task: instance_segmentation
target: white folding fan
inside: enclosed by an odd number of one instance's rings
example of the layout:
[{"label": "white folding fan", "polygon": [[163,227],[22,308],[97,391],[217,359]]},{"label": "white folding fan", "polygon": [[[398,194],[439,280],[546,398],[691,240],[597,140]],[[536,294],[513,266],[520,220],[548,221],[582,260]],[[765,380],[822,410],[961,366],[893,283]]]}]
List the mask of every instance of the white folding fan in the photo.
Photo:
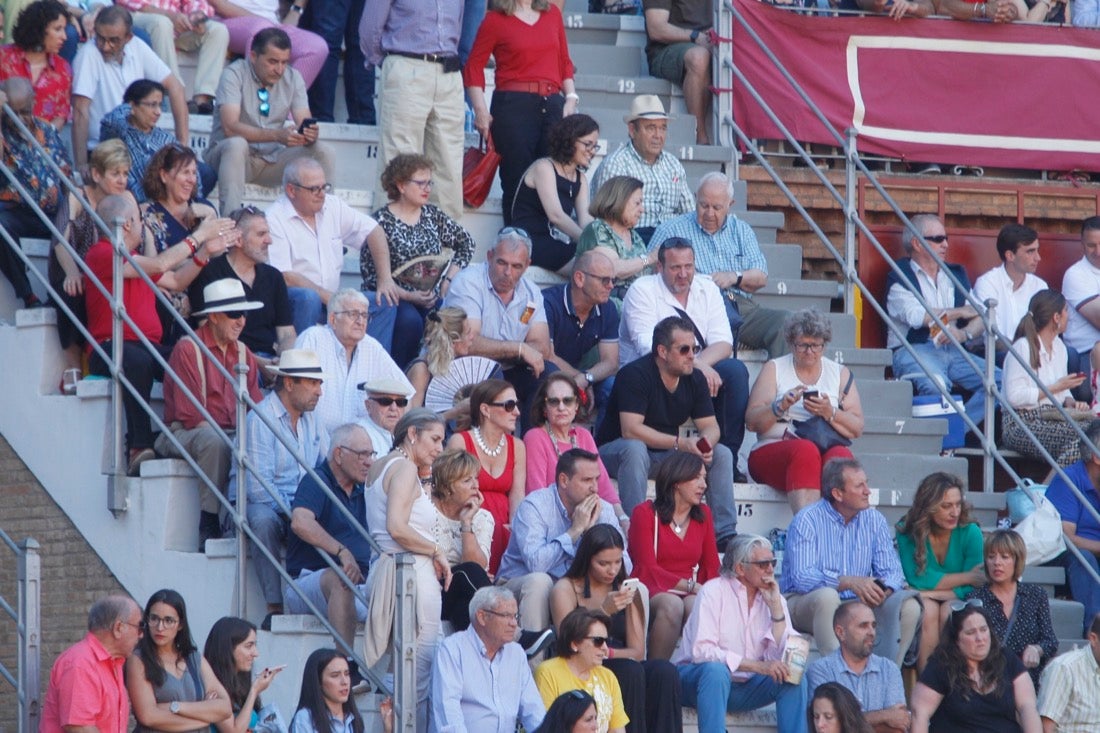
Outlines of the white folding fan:
[{"label": "white folding fan", "polygon": [[467,356],[454,359],[447,374],[432,379],[425,393],[425,406],[439,414],[454,407],[456,394],[463,388],[477,384],[499,373],[502,367],[495,361],[481,356]]}]

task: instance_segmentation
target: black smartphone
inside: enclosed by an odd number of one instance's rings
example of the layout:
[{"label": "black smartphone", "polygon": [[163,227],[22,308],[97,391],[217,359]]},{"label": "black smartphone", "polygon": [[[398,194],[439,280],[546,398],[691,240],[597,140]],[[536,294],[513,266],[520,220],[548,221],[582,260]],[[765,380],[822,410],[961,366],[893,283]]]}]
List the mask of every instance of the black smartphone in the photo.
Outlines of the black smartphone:
[{"label": "black smartphone", "polygon": [[806,398],[817,399],[820,393],[818,390],[809,390],[803,393],[803,398],[806,399]]},{"label": "black smartphone", "polygon": [[875,578],[874,581],[879,588],[885,592],[889,591],[888,587],[881,578]]},{"label": "black smartphone", "polygon": [[310,117],[305,119],[301,124],[298,129],[298,134],[304,134],[306,128],[316,126],[319,122],[314,118]]}]

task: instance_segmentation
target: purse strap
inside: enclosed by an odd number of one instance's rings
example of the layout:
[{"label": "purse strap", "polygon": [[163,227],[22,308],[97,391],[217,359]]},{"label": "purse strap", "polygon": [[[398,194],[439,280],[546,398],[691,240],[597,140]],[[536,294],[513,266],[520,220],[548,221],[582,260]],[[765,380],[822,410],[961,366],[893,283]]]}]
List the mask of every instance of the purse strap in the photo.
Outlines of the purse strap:
[{"label": "purse strap", "polygon": [[660,521],[655,505],[653,505],[654,516],[653,545],[654,557],[657,558],[658,540],[658,529]]},{"label": "purse strap", "polygon": [[691,323],[694,334],[699,343],[701,349],[705,349],[707,346],[706,340],[696,324],[687,313],[687,312],[680,308],[673,308],[679,316]]},{"label": "purse strap", "polygon": [[849,376],[844,388],[841,393],[838,402],[838,409],[843,409],[842,404],[850,390],[854,380],[854,372],[849,368]]}]

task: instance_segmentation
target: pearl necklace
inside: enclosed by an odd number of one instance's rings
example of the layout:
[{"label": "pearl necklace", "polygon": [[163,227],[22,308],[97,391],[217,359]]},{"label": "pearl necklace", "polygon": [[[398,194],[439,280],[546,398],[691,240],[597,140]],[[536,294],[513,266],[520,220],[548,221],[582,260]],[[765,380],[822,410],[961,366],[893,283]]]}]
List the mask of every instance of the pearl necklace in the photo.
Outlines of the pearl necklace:
[{"label": "pearl necklace", "polygon": [[490,450],[484,441],[479,427],[473,427],[471,431],[476,444],[488,457],[495,457],[500,455],[505,445],[506,439],[503,433],[498,444],[495,449]]}]

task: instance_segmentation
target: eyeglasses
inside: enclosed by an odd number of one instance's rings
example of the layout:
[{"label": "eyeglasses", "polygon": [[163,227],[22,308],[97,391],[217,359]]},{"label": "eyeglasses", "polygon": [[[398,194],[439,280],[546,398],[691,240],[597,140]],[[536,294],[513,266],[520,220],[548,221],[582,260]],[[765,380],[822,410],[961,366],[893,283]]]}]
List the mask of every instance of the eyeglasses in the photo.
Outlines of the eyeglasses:
[{"label": "eyeglasses", "polygon": [[979,608],[984,608],[983,600],[976,598],[966,601],[960,600],[952,601],[948,604],[951,611],[953,613],[961,611],[968,607]]},{"label": "eyeglasses", "polygon": [[773,558],[772,559],[751,561],[744,561],[744,565],[753,565],[763,569],[767,567],[775,568],[777,564],[777,559]]},{"label": "eyeglasses", "polygon": [[503,408],[506,412],[511,412],[519,409],[519,401],[512,399],[501,402],[492,402],[486,403],[491,406]]},{"label": "eyeglasses", "polygon": [[151,627],[162,627],[168,629],[174,628],[179,624],[179,619],[174,617],[161,617],[154,614],[150,614],[147,620],[147,625]]},{"label": "eyeglasses", "polygon": [[941,235],[922,235],[924,240],[935,243],[943,243],[947,241],[948,237],[946,234]]},{"label": "eyeglasses", "polygon": [[605,636],[587,636],[583,638],[591,640],[594,645],[598,647],[602,647],[606,645],[609,639]]},{"label": "eyeglasses", "polygon": [[261,116],[266,117],[270,114],[270,105],[269,101],[270,93],[268,89],[264,88],[257,89],[257,96],[259,100],[259,112]]},{"label": "eyeglasses", "polygon": [[594,152],[598,149],[599,145],[598,141],[594,142],[590,142],[582,140],[578,140],[576,141],[584,147],[586,151],[590,152]]},{"label": "eyeglasses", "polygon": [[384,407],[388,407],[396,403],[397,406],[401,408],[407,407],[409,400],[403,397],[399,398],[387,397],[370,397],[369,399]]},{"label": "eyeglasses", "polygon": [[697,354],[701,353],[701,348],[698,344],[692,345],[683,344],[673,350],[685,357],[688,353]]},{"label": "eyeglasses", "polygon": [[127,626],[131,626],[137,629],[139,633],[144,633],[147,627],[145,620],[142,620],[135,624],[131,622],[119,619],[121,620],[117,621],[122,624]]},{"label": "eyeglasses", "polygon": [[239,225],[241,220],[246,216],[264,216],[264,212],[255,206],[249,205],[244,205],[235,210],[228,215],[230,219],[234,221],[235,224]]},{"label": "eyeglasses", "polygon": [[327,194],[332,192],[333,189],[332,184],[328,183],[316,186],[304,186],[298,183],[290,182],[290,185],[307,192],[316,195],[323,192]]},{"label": "eyeglasses", "polygon": [[159,109],[163,106],[161,102],[145,101],[137,102],[135,106],[139,106],[150,110],[155,109]]},{"label": "eyeglasses", "polygon": [[372,459],[377,456],[377,452],[373,450],[356,450],[350,447],[341,445],[342,446],[337,446],[342,450],[347,451],[355,455],[360,460],[365,460]]},{"label": "eyeglasses", "polygon": [[97,32],[95,39],[96,46],[101,48],[116,47],[124,45],[128,40],[127,35],[112,37],[107,37],[100,35]]},{"label": "eyeglasses", "polygon": [[366,311],[344,310],[346,311],[337,311],[332,314],[335,315],[343,315],[355,322],[367,322],[370,313]]},{"label": "eyeglasses", "polygon": [[545,398],[545,403],[551,407],[560,407],[558,406],[573,407],[576,403],[576,396],[570,396],[568,397],[549,397]]},{"label": "eyeglasses", "polygon": [[819,353],[824,349],[825,345],[824,343],[819,343],[801,342],[794,345],[796,350],[800,352]]},{"label": "eyeglasses", "polygon": [[515,621],[517,624],[520,618],[518,613],[511,614],[488,609],[483,609],[485,612],[503,619]]},{"label": "eyeglasses", "polygon": [[416,185],[422,189],[430,189],[434,186],[434,182],[432,179],[420,180],[410,178],[408,182]]},{"label": "eyeglasses", "polygon": [[604,287],[612,287],[614,280],[612,276],[599,276],[586,271],[580,271],[587,277],[592,278]]}]

